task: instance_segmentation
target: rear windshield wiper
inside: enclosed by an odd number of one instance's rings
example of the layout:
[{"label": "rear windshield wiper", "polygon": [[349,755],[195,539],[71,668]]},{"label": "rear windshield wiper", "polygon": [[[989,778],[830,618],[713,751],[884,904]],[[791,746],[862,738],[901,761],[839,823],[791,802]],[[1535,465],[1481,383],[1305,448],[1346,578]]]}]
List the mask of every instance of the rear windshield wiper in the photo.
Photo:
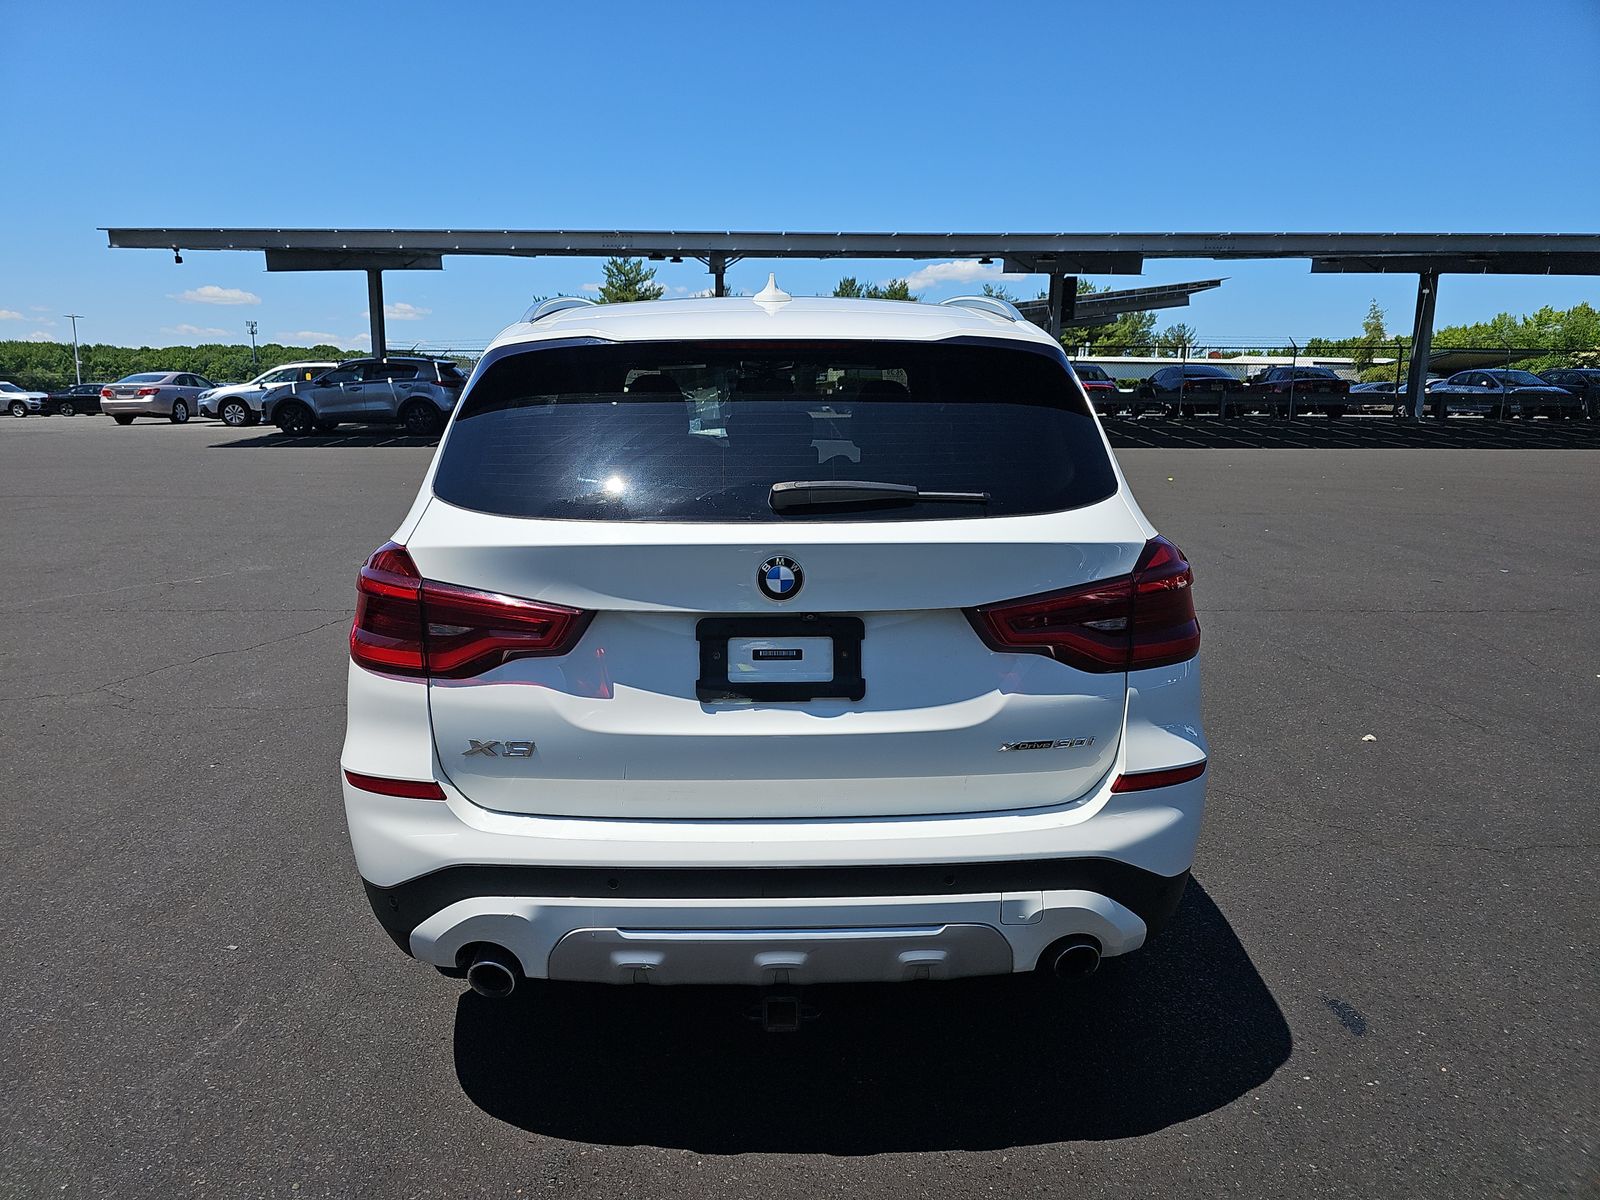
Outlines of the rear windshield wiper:
[{"label": "rear windshield wiper", "polygon": [[913,485],[883,482],[844,480],[801,481],[778,482],[771,487],[768,499],[770,507],[777,512],[808,508],[911,505],[918,503],[964,503],[982,505],[989,503],[990,494],[986,492],[958,492],[924,491]]}]

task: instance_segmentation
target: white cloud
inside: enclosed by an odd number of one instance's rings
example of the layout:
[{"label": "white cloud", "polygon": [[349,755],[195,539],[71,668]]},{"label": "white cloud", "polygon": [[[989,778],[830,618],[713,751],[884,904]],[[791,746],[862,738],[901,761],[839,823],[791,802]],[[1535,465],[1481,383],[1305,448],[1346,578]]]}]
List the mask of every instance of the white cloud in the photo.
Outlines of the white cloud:
[{"label": "white cloud", "polygon": [[931,264],[913,272],[906,278],[911,291],[933,288],[948,283],[984,282],[1023,279],[1025,275],[1005,272],[999,264],[984,265],[977,260],[957,260],[949,262]]},{"label": "white cloud", "polygon": [[23,314],[14,310],[0,309],[0,320],[24,320]]},{"label": "white cloud", "polygon": [[30,311],[37,312],[50,312],[49,306],[43,305],[30,305]]},{"label": "white cloud", "polygon": [[344,335],[326,331],[300,330],[281,332],[276,335],[276,340],[287,345],[318,345],[325,344],[349,349],[356,344],[370,342],[370,334]]},{"label": "white cloud", "polygon": [[216,285],[205,285],[196,289],[192,289],[170,297],[185,302],[228,306],[241,305],[257,305],[261,303],[260,297],[251,292],[235,288],[223,288]]},{"label": "white cloud", "polygon": [[280,332],[276,336],[277,340],[284,344],[309,344],[313,345],[324,344],[339,346],[347,340],[338,334],[324,331],[301,330]]},{"label": "white cloud", "polygon": [[431,309],[414,306],[405,302],[397,302],[384,304],[384,314],[386,319],[406,321],[413,320],[420,320],[431,314]]},{"label": "white cloud", "polygon": [[598,293],[601,289],[601,284],[593,282],[587,282],[582,284],[580,290],[585,292],[594,293]]},{"label": "white cloud", "polygon": [[56,339],[51,335],[42,330],[38,330],[31,333],[26,340],[32,342],[54,342]]},{"label": "white cloud", "polygon": [[185,323],[172,327],[163,327],[161,332],[169,334],[183,336],[225,336],[229,331],[223,328],[209,327],[200,327]]}]

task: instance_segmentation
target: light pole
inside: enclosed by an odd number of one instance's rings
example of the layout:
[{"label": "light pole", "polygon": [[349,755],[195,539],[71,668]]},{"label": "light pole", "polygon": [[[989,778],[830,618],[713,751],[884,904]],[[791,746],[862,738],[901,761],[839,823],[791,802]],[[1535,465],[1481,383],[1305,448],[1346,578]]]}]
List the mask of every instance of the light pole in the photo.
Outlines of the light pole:
[{"label": "light pole", "polygon": [[75,375],[75,383],[82,384],[82,377],[76,322],[82,316],[79,314],[64,314],[64,317],[72,322]]},{"label": "light pole", "polygon": [[257,321],[253,320],[247,320],[246,323],[248,332],[251,339],[252,363],[252,374],[256,373],[257,369],[257,356],[256,343]]}]

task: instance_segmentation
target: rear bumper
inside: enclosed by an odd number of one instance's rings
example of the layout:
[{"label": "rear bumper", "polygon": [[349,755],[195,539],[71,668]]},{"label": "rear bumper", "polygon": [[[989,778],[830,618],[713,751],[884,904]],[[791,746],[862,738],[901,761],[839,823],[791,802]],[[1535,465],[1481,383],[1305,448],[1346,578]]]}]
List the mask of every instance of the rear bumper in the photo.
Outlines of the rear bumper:
[{"label": "rear bumper", "polygon": [[393,888],[366,887],[374,912],[399,946],[421,960],[446,969],[460,966],[466,948],[487,942],[512,951],[527,977],[579,982],[756,985],[934,980],[1033,970],[1047,947],[1069,935],[1089,934],[1109,957],[1137,949],[1167,922],[1181,899],[1188,872],[1168,879],[1109,860],[1069,859],[1027,862],[778,871],[627,870],[458,867]]},{"label": "rear bumper", "polygon": [[1136,949],[1175,911],[1192,863],[1205,807],[1207,777],[1144,790],[1112,792],[1117,775],[1182,767],[1207,758],[1198,724],[1199,676],[1194,661],[1130,674],[1126,716],[1117,762],[1088,794],[1042,807],[964,813],[798,818],[674,819],[539,815],[493,811],[467,800],[443,772],[427,727],[427,685],[350,668],[351,700],[343,766],[346,772],[436,782],[445,799],[413,799],[375,793],[342,781],[355,861],[379,921],[403,951],[448,970],[473,943],[489,942],[515,953],[528,977],[623,982],[652,978],[659,982],[749,982],[775,963],[789,963],[786,982],[890,981],[1032,970],[1045,947],[1065,936],[1089,933],[1109,957]]},{"label": "rear bumper", "polygon": [[171,413],[173,405],[173,399],[157,397],[146,399],[101,399],[101,412],[112,415],[167,415]]}]

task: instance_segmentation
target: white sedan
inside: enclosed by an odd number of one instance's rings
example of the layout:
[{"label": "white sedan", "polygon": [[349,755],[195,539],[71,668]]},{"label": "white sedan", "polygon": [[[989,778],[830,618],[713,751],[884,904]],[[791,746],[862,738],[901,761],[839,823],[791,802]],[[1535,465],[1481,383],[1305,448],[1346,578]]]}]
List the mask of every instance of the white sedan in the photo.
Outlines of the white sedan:
[{"label": "white sedan", "polygon": [[268,390],[291,383],[307,381],[336,365],[330,362],[295,362],[268,370],[247,383],[228,386],[219,386],[199,396],[199,414],[205,417],[217,417],[231,427],[253,426],[261,421],[261,399]]}]

